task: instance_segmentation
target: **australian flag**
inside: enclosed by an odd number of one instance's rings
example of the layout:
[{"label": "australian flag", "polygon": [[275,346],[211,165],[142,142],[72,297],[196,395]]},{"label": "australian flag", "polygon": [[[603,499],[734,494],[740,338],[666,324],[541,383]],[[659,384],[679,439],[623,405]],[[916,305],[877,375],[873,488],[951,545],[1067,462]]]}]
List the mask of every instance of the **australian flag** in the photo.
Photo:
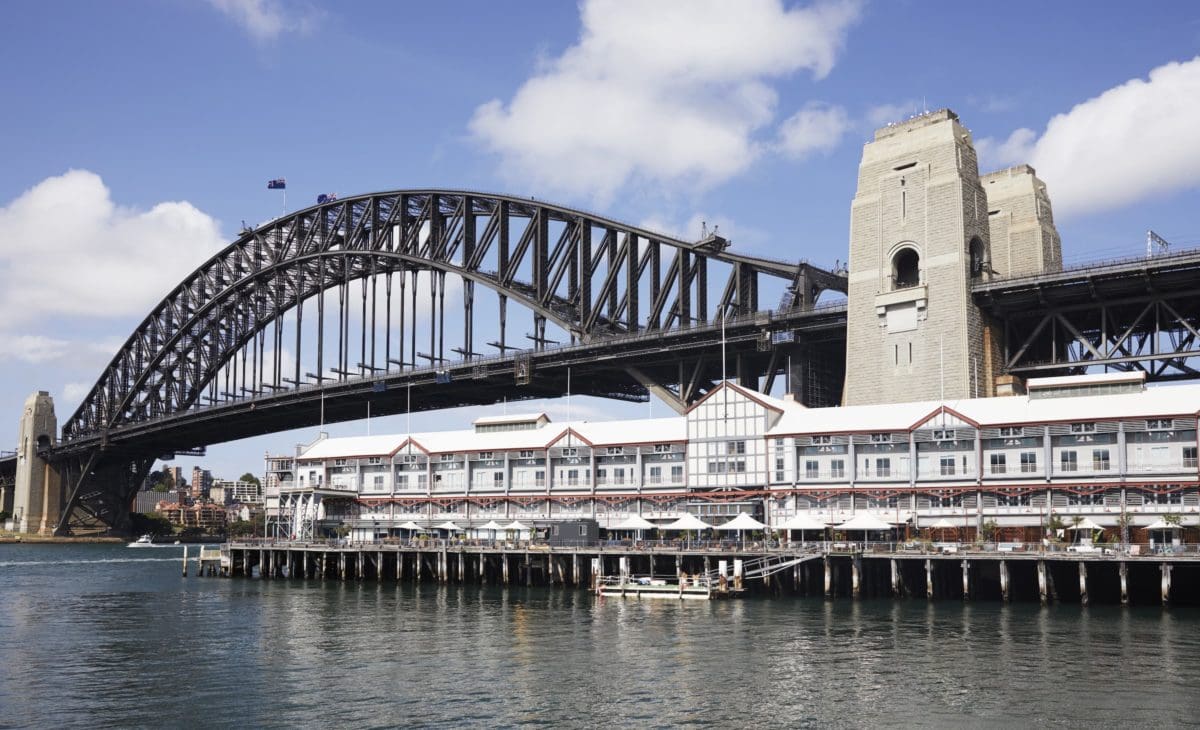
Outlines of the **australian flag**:
[{"label": "australian flag", "polygon": [[331,193],[325,194],[319,194],[317,198],[317,203],[322,204],[331,202],[336,201],[338,197],[337,194]]},{"label": "australian flag", "polygon": [[280,178],[276,179],[268,180],[267,189],[286,189],[286,182],[285,178]]}]

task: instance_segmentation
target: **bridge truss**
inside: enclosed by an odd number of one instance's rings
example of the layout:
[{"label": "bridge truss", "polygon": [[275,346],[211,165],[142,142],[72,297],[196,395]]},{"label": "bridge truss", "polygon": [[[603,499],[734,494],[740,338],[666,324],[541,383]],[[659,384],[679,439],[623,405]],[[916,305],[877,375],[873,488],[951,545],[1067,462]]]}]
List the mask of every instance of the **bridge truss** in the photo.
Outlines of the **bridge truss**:
[{"label": "bridge truss", "polygon": [[991,317],[995,326],[1003,329],[1005,371],[1025,377],[1078,374],[1096,370],[1144,371],[1149,382],[1200,378],[1200,272],[1200,251],[1194,250],[1172,254],[1095,264],[1055,274],[1026,277],[977,285],[974,289],[975,300]]},{"label": "bridge truss", "polygon": [[[629,400],[645,400],[652,391],[680,411],[705,393],[725,369],[750,387],[768,386],[786,369],[810,404],[834,404],[840,394],[844,309],[813,307],[825,290],[846,291],[846,277],[810,266],[738,254],[718,235],[690,242],[582,212],[529,199],[452,190],[409,190],[352,197],[312,207],[246,231],[177,286],[134,331],[62,430],[62,442],[53,450],[67,476],[69,499],[59,531],[90,521],[120,526],[128,521],[128,500],[158,454],[299,426],[390,413],[563,394],[568,370],[577,375],[572,392]],[[760,305],[773,281],[779,305],[774,315]],[[718,328],[725,320],[729,362],[721,362]]]}]

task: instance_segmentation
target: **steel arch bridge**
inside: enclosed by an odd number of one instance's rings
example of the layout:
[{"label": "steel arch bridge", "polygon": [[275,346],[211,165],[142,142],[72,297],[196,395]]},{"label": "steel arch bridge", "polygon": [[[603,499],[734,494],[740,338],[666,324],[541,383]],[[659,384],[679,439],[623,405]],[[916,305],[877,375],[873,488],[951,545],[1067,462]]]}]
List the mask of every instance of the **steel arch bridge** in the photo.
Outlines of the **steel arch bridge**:
[{"label": "steel arch bridge", "polygon": [[[846,276],[810,266],[738,254],[716,232],[694,243],[532,198],[449,190],[403,190],[341,199],[295,212],[249,230],[198,268],[164,298],[133,332],[62,429],[62,441],[50,449],[66,484],[67,502],[57,531],[88,525],[128,526],[130,498],[158,456],[252,435],[366,416],[398,412],[562,394],[571,367],[575,371],[573,392],[640,401],[653,391],[679,410],[703,395],[728,366],[742,383],[767,389],[784,369],[806,402],[836,404],[844,363],[844,306],[814,306],[824,291],[846,291]],[[760,305],[760,281],[775,281],[781,293],[776,312]],[[527,343],[513,344],[512,328],[528,322]],[[729,360],[715,354],[724,329]],[[495,316],[487,344],[486,315]]]}]

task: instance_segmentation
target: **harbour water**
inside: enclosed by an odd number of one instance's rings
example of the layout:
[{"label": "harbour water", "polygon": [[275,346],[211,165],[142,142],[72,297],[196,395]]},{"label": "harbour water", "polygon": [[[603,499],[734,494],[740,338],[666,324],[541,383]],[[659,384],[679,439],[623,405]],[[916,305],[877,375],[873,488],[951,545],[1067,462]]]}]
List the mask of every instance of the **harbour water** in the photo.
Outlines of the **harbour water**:
[{"label": "harbour water", "polygon": [[0,545],[0,727],[191,726],[641,726],[692,725],[821,727],[1053,725],[1067,727],[1195,724],[1200,716],[1200,610],[1183,608],[1015,604],[949,601],[764,598],[724,601],[633,601],[596,598],[583,590],[364,582],[221,579],[180,576],[181,547],[136,549],[101,545]]}]

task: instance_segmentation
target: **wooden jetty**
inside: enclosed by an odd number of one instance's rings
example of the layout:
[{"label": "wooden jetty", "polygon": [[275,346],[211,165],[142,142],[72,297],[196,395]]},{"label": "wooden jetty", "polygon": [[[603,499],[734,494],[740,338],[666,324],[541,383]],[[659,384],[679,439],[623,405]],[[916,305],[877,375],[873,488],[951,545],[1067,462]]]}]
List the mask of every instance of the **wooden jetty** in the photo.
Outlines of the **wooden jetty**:
[{"label": "wooden jetty", "polygon": [[[609,595],[652,596],[671,592],[678,598],[749,593],[758,594],[866,598],[894,596],[936,599],[1141,604],[1200,603],[1200,554],[1077,553],[1064,551],[988,552],[911,549],[896,544],[862,545],[823,544],[787,547],[590,546],[552,547],[543,544],[441,541],[410,543],[377,543],[244,541],[201,552],[199,573],[279,579],[362,581],[366,580],[580,587]],[[648,578],[646,586],[635,578]]]}]

